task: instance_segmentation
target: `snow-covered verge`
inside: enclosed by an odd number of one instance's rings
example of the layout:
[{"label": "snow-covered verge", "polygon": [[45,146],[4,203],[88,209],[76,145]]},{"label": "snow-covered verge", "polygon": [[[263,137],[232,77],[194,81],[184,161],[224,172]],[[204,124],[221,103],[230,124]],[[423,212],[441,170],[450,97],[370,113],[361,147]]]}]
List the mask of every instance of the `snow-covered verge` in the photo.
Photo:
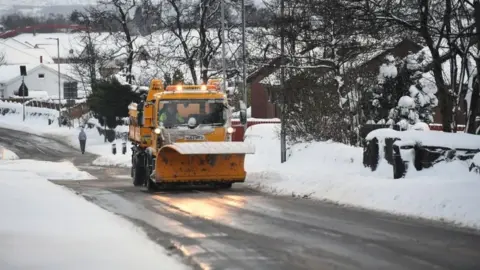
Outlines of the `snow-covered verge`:
[{"label": "snow-covered verge", "polygon": [[19,159],[18,155],[15,153],[4,147],[0,145],[0,160],[14,160]]},{"label": "snow-covered verge", "polygon": [[[46,123],[48,118],[57,118],[58,116],[58,111],[56,110],[45,108],[41,108],[35,107],[25,106],[25,112],[26,116],[35,115],[40,115],[47,120],[45,120]],[[23,105],[20,103],[13,102],[3,101],[0,100],[0,110],[3,114],[4,112],[8,112],[8,114],[12,114],[21,115],[23,118]]]},{"label": "snow-covered verge", "polygon": [[[55,122],[48,126],[48,119],[43,116],[29,116],[23,121],[22,115],[16,114],[7,114],[5,115],[0,115],[0,128],[6,128],[45,136],[54,137],[66,143],[79,150],[80,148],[78,137],[80,130],[80,124],[76,121],[74,122],[75,126],[74,128],[63,127],[58,127],[58,123]],[[91,129],[85,128],[87,136],[86,151],[100,156],[92,163],[99,166],[121,166],[126,167],[130,166],[130,157],[131,151],[129,142],[127,142],[127,151],[124,156],[121,152],[121,148],[123,140],[118,139],[111,143],[107,141],[105,143],[104,137],[100,135],[96,128]],[[112,154],[112,143],[116,144],[117,152],[116,156]],[[117,128],[119,129],[123,128],[125,132],[128,127],[123,126]]]},{"label": "snow-covered verge", "polygon": [[50,180],[73,180],[77,181],[82,180],[93,180],[97,178],[86,172],[78,170],[71,162],[53,162],[22,159],[18,160],[6,160],[0,161],[0,171],[18,172],[22,172],[27,171],[36,174],[37,176],[46,178]]},{"label": "snow-covered verge", "polygon": [[166,251],[148,239],[146,235],[129,222],[89,202],[60,186],[51,183],[48,179],[80,180],[83,176],[66,173],[76,168],[64,163],[53,163],[24,160],[16,161],[0,161],[0,215],[3,219],[0,223],[0,234],[3,238],[0,242],[0,259],[3,269],[134,269],[189,269],[175,258],[168,256]]},{"label": "snow-covered verge", "polygon": [[280,164],[280,146],[277,134],[278,124],[264,124],[248,127],[245,140],[254,144],[257,152],[253,155],[248,155],[245,163],[247,174],[246,183],[255,188],[276,194],[285,195],[292,195],[330,201],[335,203],[397,214],[446,221],[469,227],[480,228],[480,212],[476,210],[480,204],[480,198],[477,193],[480,188],[480,179],[478,175],[469,172],[467,163],[456,161],[449,163],[441,163],[430,169],[417,172],[413,170],[408,172],[408,178],[394,180],[392,174],[392,167],[385,162],[381,162],[377,171],[373,172],[363,166],[362,161],[362,149],[332,142],[319,142],[293,145],[289,150],[287,163]]}]

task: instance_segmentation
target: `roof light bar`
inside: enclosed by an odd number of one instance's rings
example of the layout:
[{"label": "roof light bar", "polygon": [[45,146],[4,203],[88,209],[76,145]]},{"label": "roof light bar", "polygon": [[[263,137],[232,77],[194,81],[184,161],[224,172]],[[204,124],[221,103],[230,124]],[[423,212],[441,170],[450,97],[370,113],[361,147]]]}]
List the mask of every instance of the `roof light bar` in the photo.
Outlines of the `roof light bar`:
[{"label": "roof light bar", "polygon": [[166,91],[170,91],[170,92],[190,90],[191,91],[220,91],[220,88],[215,85],[169,85],[171,86],[167,86]]}]

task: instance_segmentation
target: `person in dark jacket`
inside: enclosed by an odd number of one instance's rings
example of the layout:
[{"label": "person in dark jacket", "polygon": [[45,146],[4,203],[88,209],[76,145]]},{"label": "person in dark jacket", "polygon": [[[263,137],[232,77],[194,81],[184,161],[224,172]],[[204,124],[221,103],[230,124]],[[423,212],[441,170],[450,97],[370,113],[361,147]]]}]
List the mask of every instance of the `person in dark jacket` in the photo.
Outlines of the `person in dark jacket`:
[{"label": "person in dark jacket", "polygon": [[79,142],[80,142],[80,146],[82,154],[86,153],[85,152],[86,141],[87,137],[85,131],[84,133],[84,128],[82,127],[80,132],[78,136]]}]

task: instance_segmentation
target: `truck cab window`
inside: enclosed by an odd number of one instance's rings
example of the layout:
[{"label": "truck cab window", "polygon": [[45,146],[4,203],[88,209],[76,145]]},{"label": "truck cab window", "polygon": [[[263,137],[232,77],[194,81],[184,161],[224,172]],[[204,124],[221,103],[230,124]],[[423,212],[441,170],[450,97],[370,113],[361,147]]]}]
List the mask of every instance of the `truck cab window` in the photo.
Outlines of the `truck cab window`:
[{"label": "truck cab window", "polygon": [[195,118],[197,125],[218,126],[222,126],[226,123],[225,106],[222,100],[200,100],[168,100],[159,102],[158,121],[160,125],[161,122],[165,128],[173,128],[182,126],[186,126],[190,118]]}]

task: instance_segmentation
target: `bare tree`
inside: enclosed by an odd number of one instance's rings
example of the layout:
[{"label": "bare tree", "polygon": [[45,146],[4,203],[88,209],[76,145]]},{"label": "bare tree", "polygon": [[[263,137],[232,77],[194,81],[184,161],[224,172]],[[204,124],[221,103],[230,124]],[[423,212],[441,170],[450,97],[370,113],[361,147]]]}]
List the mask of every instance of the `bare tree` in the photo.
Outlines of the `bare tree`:
[{"label": "bare tree", "polygon": [[139,35],[134,36],[131,28],[134,26],[132,15],[139,6],[150,6],[149,0],[99,0],[97,7],[91,7],[87,9],[88,16],[95,22],[95,25],[101,25],[108,29],[114,42],[118,47],[117,53],[110,53],[118,57],[118,53],[125,49],[126,61],[126,79],[127,83],[131,84],[133,80],[132,69],[134,62],[135,56],[138,51],[135,45],[139,40]]},{"label": "bare tree", "polygon": [[[357,10],[351,1],[339,0],[285,1],[285,16],[281,17],[278,10],[279,0],[273,0],[265,5],[274,18],[273,27],[270,33],[275,36],[265,49],[265,53],[279,57],[279,38],[283,28],[286,45],[286,53],[285,58],[282,62],[286,69],[286,84],[287,92],[285,116],[291,130],[287,132],[301,138],[332,139],[344,142],[350,137],[349,132],[353,133],[357,130],[360,119],[358,100],[361,93],[350,91],[356,80],[351,75],[345,76],[347,70],[354,68],[364,60],[368,60],[368,54],[377,49],[383,44],[389,45],[395,41],[385,40],[384,29],[361,20],[355,17]],[[305,119],[316,119],[307,124]],[[314,80],[306,85],[304,80]],[[330,129],[336,132],[329,133]]]},{"label": "bare tree", "polygon": [[[456,57],[459,53],[465,55],[466,49],[468,52],[470,42],[465,43],[464,39],[468,34],[469,30],[473,28],[473,22],[469,22],[462,17],[468,16],[469,11],[466,10],[465,1],[461,0],[411,0],[398,2],[386,0],[366,0],[362,2],[362,12],[365,19],[383,23],[389,25],[394,25],[399,26],[411,32],[419,35],[428,48],[431,55],[431,68],[438,90],[440,110],[442,114],[442,123],[444,132],[451,132],[455,125],[453,120],[455,115],[452,110],[456,107],[457,94],[459,87],[457,74],[458,70],[456,66]],[[449,59],[452,61],[451,66],[451,73],[445,76],[442,64]]]},{"label": "bare tree", "polygon": [[76,34],[75,39],[76,45],[80,45],[81,50],[74,53],[71,58],[72,66],[79,80],[87,94],[94,89],[97,81],[103,76],[108,76],[106,68],[111,65],[116,56],[118,51],[123,48],[120,46],[116,46],[111,50],[100,49],[103,41],[107,37],[104,33],[95,31],[98,25],[94,18],[91,15],[90,10],[83,11],[85,12],[75,11],[71,14],[70,19],[71,21],[86,27],[86,31]]},{"label": "bare tree", "polygon": [[[173,58],[187,66],[194,83],[198,83],[197,65],[200,67],[200,77],[201,81],[206,82],[212,73],[211,64],[218,55],[224,40],[222,40],[220,9],[221,0],[198,0],[190,1],[166,0],[162,5],[162,15],[159,19],[163,37],[171,37],[162,41],[169,44],[170,52],[163,52],[168,57]],[[233,2],[225,1],[227,6],[226,19],[226,33],[237,24],[231,19],[230,12]]]}]

